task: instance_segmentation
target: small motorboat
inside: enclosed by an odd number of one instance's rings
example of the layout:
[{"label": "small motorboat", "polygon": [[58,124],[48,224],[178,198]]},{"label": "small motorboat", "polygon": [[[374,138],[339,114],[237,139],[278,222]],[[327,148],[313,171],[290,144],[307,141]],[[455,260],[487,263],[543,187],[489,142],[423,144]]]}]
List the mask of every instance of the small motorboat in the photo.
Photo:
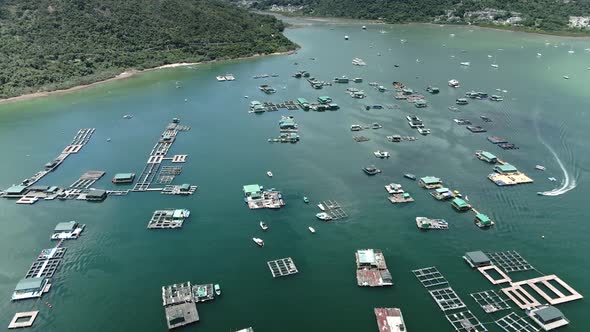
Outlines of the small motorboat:
[{"label": "small motorboat", "polygon": [[269,228],[267,224],[265,222],[261,221],[260,222],[259,224],[262,230],[265,231]]},{"label": "small motorboat", "polygon": [[314,228],[310,226],[308,228],[311,233],[315,233],[316,232]]},{"label": "small motorboat", "polygon": [[321,212],[321,213],[316,214],[316,217],[321,220],[324,221],[328,221],[332,220],[332,218],[329,214],[325,212]]},{"label": "small motorboat", "polygon": [[374,152],[375,157],[383,159],[385,158],[389,158],[390,156],[389,152],[379,150]]},{"label": "small motorboat", "polygon": [[416,176],[413,174],[408,173],[404,174],[404,177],[409,179],[412,180],[416,180]]},{"label": "small motorboat", "polygon": [[221,289],[219,284],[215,284],[214,286],[214,290],[217,296],[220,296],[221,294]]},{"label": "small motorboat", "polygon": [[264,241],[262,239],[258,238],[252,238],[252,239],[259,247],[263,247],[264,245]]},{"label": "small motorboat", "polygon": [[269,177],[273,177],[273,173],[271,171],[267,171],[266,173]]},{"label": "small motorboat", "polygon": [[106,142],[107,140],[107,142],[111,142],[111,138],[107,138]]},{"label": "small motorboat", "polygon": [[543,171],[546,169],[544,166],[540,165],[536,165],[535,168],[535,169]]},{"label": "small motorboat", "polygon": [[307,203],[305,204],[309,203],[309,201],[308,197],[304,196],[303,199],[304,203]]},{"label": "small motorboat", "polygon": [[568,78],[569,80],[569,76],[564,75],[563,78],[567,80]]},{"label": "small motorboat", "polygon": [[130,119],[134,116],[133,115],[127,114],[122,117],[125,119]]},{"label": "small motorboat", "polygon": [[463,66],[470,66],[470,62],[461,62],[460,64]]},{"label": "small motorboat", "polygon": [[554,182],[558,180],[554,177],[550,177],[547,179],[553,182]]}]

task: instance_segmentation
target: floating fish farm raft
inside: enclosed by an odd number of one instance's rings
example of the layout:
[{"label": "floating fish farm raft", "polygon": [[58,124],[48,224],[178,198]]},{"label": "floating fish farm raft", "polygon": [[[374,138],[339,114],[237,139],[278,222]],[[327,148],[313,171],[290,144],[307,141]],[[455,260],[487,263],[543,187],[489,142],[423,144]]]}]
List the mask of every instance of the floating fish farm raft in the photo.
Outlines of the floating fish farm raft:
[{"label": "floating fish farm raft", "polygon": [[272,274],[273,278],[282,277],[291,275],[296,274],[299,272],[294,263],[291,257],[279,259],[276,260],[268,261],[267,264]]},{"label": "floating fish farm raft", "polygon": [[358,250],[355,254],[357,270],[356,269],[357,282],[358,286],[365,287],[376,287],[389,286],[393,285],[392,277],[387,267],[383,253],[379,250],[373,249],[365,249],[361,250]]}]

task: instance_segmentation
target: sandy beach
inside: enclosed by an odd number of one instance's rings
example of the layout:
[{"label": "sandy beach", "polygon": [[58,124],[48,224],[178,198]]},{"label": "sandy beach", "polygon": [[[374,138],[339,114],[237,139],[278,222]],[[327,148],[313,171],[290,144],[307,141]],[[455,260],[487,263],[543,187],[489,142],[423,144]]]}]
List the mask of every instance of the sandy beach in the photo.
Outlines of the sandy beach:
[{"label": "sandy beach", "polygon": [[199,62],[185,62],[163,65],[156,67],[143,70],[130,69],[125,71],[114,77],[104,80],[84,85],[77,86],[66,89],[50,91],[38,92],[23,95],[4,99],[0,99],[0,104],[14,102],[23,101],[47,96],[64,94],[92,87],[119,80],[127,79],[135,76],[141,73],[157,70],[174,68],[220,62],[229,61],[249,59],[261,57],[292,54],[297,51],[298,48],[294,50],[285,52],[279,52],[268,54],[256,54],[249,56],[230,59],[215,60]]}]

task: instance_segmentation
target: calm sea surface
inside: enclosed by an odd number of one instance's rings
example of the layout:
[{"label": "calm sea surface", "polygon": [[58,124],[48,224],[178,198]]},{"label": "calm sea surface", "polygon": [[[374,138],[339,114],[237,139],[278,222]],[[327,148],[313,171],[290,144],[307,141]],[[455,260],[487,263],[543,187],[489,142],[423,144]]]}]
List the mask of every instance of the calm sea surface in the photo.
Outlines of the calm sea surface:
[{"label": "calm sea surface", "polygon": [[[160,286],[179,282],[220,283],[224,294],[215,301],[198,305],[201,321],[186,331],[233,331],[253,325],[255,331],[376,331],[373,307],[402,307],[408,331],[453,331],[452,327],[410,270],[436,265],[471,310],[492,331],[501,331],[492,323],[509,311],[487,316],[468,294],[498,288],[467,266],[460,256],[471,250],[498,251],[517,250],[542,274],[556,274],[585,296],[590,296],[588,198],[590,79],[590,40],[565,38],[462,27],[369,25],[364,32],[357,23],[332,24],[318,23],[286,31],[287,36],[303,47],[296,54],[148,72],[129,79],[63,95],[0,105],[0,188],[5,188],[30,176],[62,151],[79,128],[97,128],[89,144],[38,184],[67,186],[88,170],[104,170],[108,174],[93,187],[114,189],[109,179],[117,172],[141,172],[152,147],[171,118],[178,117],[193,130],[180,134],[170,153],[190,155],[175,183],[191,182],[200,186],[195,196],[169,197],[156,193],[134,193],[97,204],[75,201],[42,201],[32,206],[17,205],[11,200],[0,200],[0,325],[7,326],[14,312],[41,310],[32,331],[166,331]],[[48,240],[56,222],[75,220],[88,225],[81,239],[65,243],[67,254],[53,280],[53,287],[42,299],[10,303],[12,291],[41,249],[55,245]],[[497,221],[495,228],[485,231],[474,226],[472,213],[458,214],[446,203],[436,201],[415,183],[401,177],[405,173],[440,176],[448,186],[468,196],[471,204]],[[395,283],[394,287],[371,289],[356,286],[354,251],[365,247],[383,250]],[[247,113],[250,99],[275,102],[303,97],[312,100],[329,94],[342,108],[335,112],[282,111],[257,115]],[[536,182],[503,189],[486,179],[492,168],[472,155],[479,149],[490,151],[524,171]],[[249,210],[243,202],[242,185],[254,183],[282,190],[287,206],[279,211]],[[150,231],[145,228],[154,209],[172,207],[191,209],[192,215],[181,230]],[[391,90],[381,94],[367,83],[375,81],[389,88],[394,80],[427,95],[429,106],[425,110],[395,99]],[[266,139],[277,136],[280,115],[293,115],[300,126],[300,144],[269,144]],[[571,321],[567,331],[590,331],[586,299],[558,306]],[[296,70],[307,70],[318,79],[330,81],[336,76],[363,77],[364,83],[312,89],[306,81],[290,77]],[[338,200],[350,217],[331,224],[315,219],[319,200]],[[265,261],[291,256],[301,272],[295,276],[273,280]],[[471,89],[505,96],[502,103],[472,100],[456,114],[447,108]],[[414,204],[394,205],[388,202],[384,184],[399,182],[416,198]],[[415,216],[443,217],[451,224],[448,231],[419,232],[415,225]],[[383,129],[361,132],[372,140],[362,143],[353,142],[350,124],[382,123]],[[433,133],[424,138],[406,124],[405,117],[411,113],[420,116]],[[451,120],[460,116],[487,127],[489,133],[473,134]],[[504,151],[485,140],[488,135],[502,136],[519,146],[520,150]],[[420,136],[416,142],[389,143],[384,136],[395,134]],[[368,98],[355,101],[344,92],[350,86],[364,89]],[[558,188],[573,189],[555,197],[538,196],[536,192]],[[360,168],[374,163],[384,172],[368,178]],[[399,109],[364,110],[365,104],[399,105]],[[233,72],[237,81],[217,83],[214,76]],[[260,84],[271,84],[278,93],[268,96],[257,89]],[[378,161],[372,152],[378,150],[390,151],[392,158]],[[423,90],[427,85],[438,85],[441,94],[431,96]],[[363,68],[350,65],[353,58],[361,57],[369,64]],[[522,280],[539,272],[511,273],[514,280]],[[252,75],[277,73],[280,77],[254,80]],[[448,88],[447,81],[454,78],[462,82],[459,89]],[[262,237],[267,246],[258,249],[250,238]],[[263,234],[257,222],[264,219],[271,228]],[[534,169],[536,164],[545,165],[545,173]],[[480,114],[494,120],[483,124]],[[306,229],[309,225],[317,229],[315,236]],[[304,194],[315,204],[303,204]],[[267,169],[274,172],[272,180],[265,175]],[[121,119],[124,114],[134,114],[131,120]],[[471,67],[458,65],[469,60]]]}]

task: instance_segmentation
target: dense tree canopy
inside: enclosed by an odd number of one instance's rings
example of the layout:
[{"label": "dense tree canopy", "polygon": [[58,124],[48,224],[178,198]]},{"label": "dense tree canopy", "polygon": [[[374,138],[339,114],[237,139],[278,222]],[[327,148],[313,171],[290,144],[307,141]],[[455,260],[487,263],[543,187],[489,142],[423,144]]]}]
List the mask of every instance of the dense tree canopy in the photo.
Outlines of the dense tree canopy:
[{"label": "dense tree canopy", "polygon": [[455,23],[465,23],[470,21],[463,16],[466,12],[490,9],[495,9],[521,13],[523,20],[520,25],[541,31],[562,31],[567,30],[568,16],[590,16],[590,0],[259,0],[251,3],[253,7],[259,9],[268,9],[272,5],[285,6],[289,4],[293,6],[305,6],[301,13],[310,15],[354,18],[361,19],[382,19],[387,22],[392,23],[419,22],[432,22],[437,16],[444,15],[450,10],[460,19]]},{"label": "dense tree canopy", "polygon": [[31,92],[53,90],[84,84],[112,77],[128,69],[143,69],[170,63],[202,61],[284,51],[295,48],[293,44],[282,35],[283,23],[270,16],[254,14],[235,7],[212,0],[1,0],[0,4],[0,99]]}]

